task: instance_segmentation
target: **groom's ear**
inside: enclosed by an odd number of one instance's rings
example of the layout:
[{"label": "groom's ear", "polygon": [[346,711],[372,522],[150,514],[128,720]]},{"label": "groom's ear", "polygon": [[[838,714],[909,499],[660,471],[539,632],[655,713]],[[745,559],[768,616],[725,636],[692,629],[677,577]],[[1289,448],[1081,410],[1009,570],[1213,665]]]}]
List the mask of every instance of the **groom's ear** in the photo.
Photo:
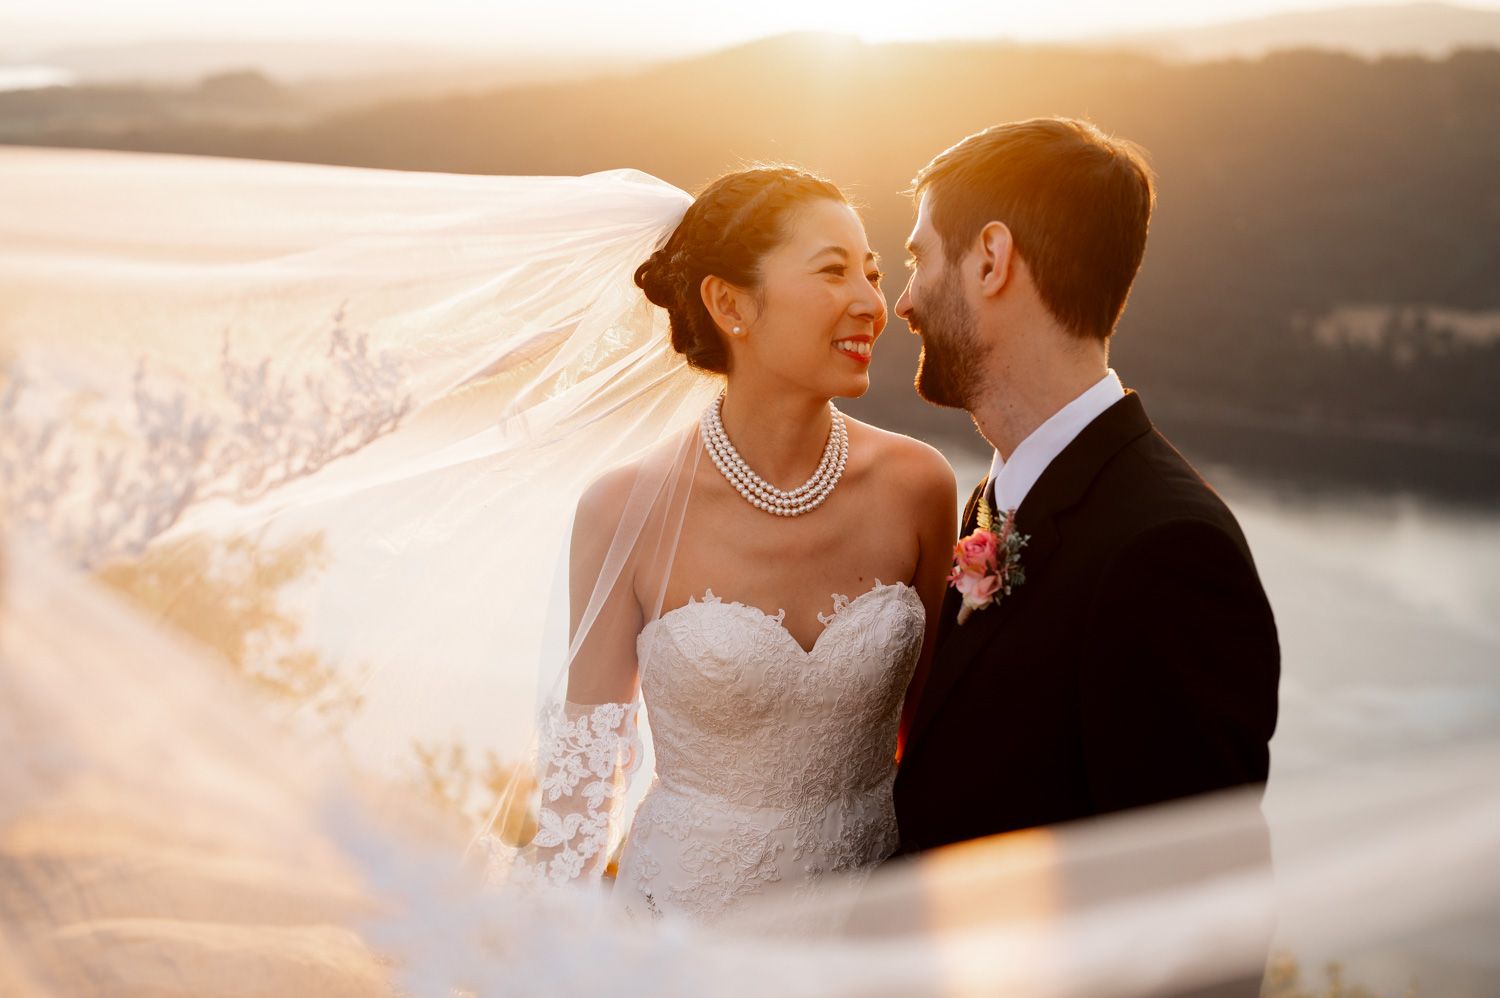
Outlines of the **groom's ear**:
[{"label": "groom's ear", "polygon": [[977,238],[977,254],[979,289],[982,295],[997,295],[1008,283],[1011,273],[1014,243],[1011,231],[1003,222],[991,221],[982,228]]}]

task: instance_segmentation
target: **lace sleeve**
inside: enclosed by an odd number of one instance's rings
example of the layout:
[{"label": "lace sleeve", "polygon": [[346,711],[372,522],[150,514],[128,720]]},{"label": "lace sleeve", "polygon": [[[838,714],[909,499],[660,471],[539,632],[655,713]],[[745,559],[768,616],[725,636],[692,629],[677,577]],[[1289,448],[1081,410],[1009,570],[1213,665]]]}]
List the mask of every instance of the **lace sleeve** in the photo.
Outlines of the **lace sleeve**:
[{"label": "lace sleeve", "polygon": [[626,790],[631,776],[640,765],[642,750],[637,724],[638,703],[577,704],[569,701],[549,708],[543,715],[536,760],[537,786],[536,832],[529,843],[506,858],[498,839],[487,835],[484,841],[490,853],[487,880],[562,885],[575,881],[598,879],[603,873],[613,844],[621,837]]},{"label": "lace sleeve", "polygon": [[[673,519],[661,510],[658,495],[666,481],[680,472],[678,449],[690,447],[686,436],[651,461],[629,463],[599,478],[587,488],[575,514],[568,569],[570,624],[566,654],[556,678],[541,685],[550,692],[535,732],[534,786],[529,788],[536,830],[516,858],[516,868],[508,878],[553,884],[599,879],[622,835],[629,778],[640,768],[644,751],[637,726],[641,698],[638,642],[646,616],[636,595],[637,584],[657,589],[671,559],[660,554],[671,546],[662,536]],[[637,548],[651,551],[658,560],[643,569]]]}]

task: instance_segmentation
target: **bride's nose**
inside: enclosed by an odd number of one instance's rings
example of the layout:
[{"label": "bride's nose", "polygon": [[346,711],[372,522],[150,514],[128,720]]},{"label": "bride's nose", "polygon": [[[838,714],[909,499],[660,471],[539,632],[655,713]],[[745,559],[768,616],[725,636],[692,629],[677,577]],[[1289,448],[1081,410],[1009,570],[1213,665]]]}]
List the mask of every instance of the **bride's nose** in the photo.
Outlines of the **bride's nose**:
[{"label": "bride's nose", "polygon": [[861,289],[851,304],[850,313],[854,317],[870,321],[876,325],[877,329],[884,325],[887,309],[887,303],[882,293],[873,286],[866,284]]}]

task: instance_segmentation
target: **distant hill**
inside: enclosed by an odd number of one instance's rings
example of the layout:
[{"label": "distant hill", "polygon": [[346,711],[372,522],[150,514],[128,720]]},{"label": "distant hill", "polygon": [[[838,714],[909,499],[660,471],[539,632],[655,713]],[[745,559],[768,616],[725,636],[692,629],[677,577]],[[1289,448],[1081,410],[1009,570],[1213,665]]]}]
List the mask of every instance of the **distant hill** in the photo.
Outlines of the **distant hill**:
[{"label": "distant hill", "polygon": [[[1496,462],[1500,450],[1500,101],[1500,51],[1462,51],[1442,60],[1408,57],[1373,60],[1316,51],[1273,54],[1261,60],[1182,65],[1135,54],[989,44],[864,44],[819,35],[769,40],[602,80],[400,101],[320,117],[307,124],[249,126],[135,115],[126,128],[82,127],[37,111],[5,141],[178,152],[472,173],[569,175],[630,165],[692,190],[738,162],[785,158],[826,173],[857,195],[897,294],[912,205],[899,193],[926,159],[965,135],[995,122],[1052,113],[1084,116],[1147,147],[1160,179],[1160,198],[1143,271],[1114,344],[1115,365],[1168,425],[1209,425],[1372,442],[1381,460],[1396,446],[1451,448]],[[924,406],[909,390],[917,344],[894,320],[872,367],[878,388],[851,409],[910,429],[963,430],[963,417]]]},{"label": "distant hill", "polygon": [[[326,107],[402,97],[433,96],[459,91],[575,81],[642,68],[657,59],[637,53],[570,59],[564,54],[500,45],[450,45],[317,42],[249,42],[202,39],[190,40],[29,48],[23,56],[0,49],[0,67],[24,65],[52,71],[83,87],[117,86],[173,88],[192,87],[202,78],[238,72],[255,72],[281,85],[300,89],[308,98]],[[0,41],[4,36],[4,23],[0,20]]]},{"label": "distant hill", "polygon": [[226,70],[252,68],[269,77],[286,82],[305,78],[400,73],[453,61],[476,64],[486,56],[481,52],[453,47],[390,44],[313,42],[248,42],[204,39],[114,44],[76,45],[52,49],[33,56],[33,60],[64,68],[84,83],[180,84]]},{"label": "distant hill", "polygon": [[1175,59],[1212,60],[1236,57],[1258,57],[1273,51],[1307,48],[1343,51],[1368,57],[1403,54],[1417,54],[1441,57],[1461,48],[1500,48],[1500,11],[1439,3],[1414,3],[1394,6],[1356,6],[1327,10],[1300,11],[1192,28],[1117,35],[1102,39],[1103,45],[1127,47]]}]

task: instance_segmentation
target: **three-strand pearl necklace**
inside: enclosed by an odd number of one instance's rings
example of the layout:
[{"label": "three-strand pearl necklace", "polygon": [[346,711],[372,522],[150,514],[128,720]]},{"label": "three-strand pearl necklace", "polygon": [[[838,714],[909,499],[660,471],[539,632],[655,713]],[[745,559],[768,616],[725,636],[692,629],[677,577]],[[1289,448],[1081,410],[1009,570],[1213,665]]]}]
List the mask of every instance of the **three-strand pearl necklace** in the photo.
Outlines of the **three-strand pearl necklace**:
[{"label": "three-strand pearl necklace", "polygon": [[701,419],[702,438],[709,455],[726,480],[753,506],[773,515],[788,517],[802,515],[815,509],[827,499],[843,473],[848,456],[848,436],[842,415],[830,400],[831,428],[820,464],[808,480],[794,489],[781,491],[753,471],[731,443],[723,427],[721,413],[725,395],[722,391],[717,399],[706,409]]}]

